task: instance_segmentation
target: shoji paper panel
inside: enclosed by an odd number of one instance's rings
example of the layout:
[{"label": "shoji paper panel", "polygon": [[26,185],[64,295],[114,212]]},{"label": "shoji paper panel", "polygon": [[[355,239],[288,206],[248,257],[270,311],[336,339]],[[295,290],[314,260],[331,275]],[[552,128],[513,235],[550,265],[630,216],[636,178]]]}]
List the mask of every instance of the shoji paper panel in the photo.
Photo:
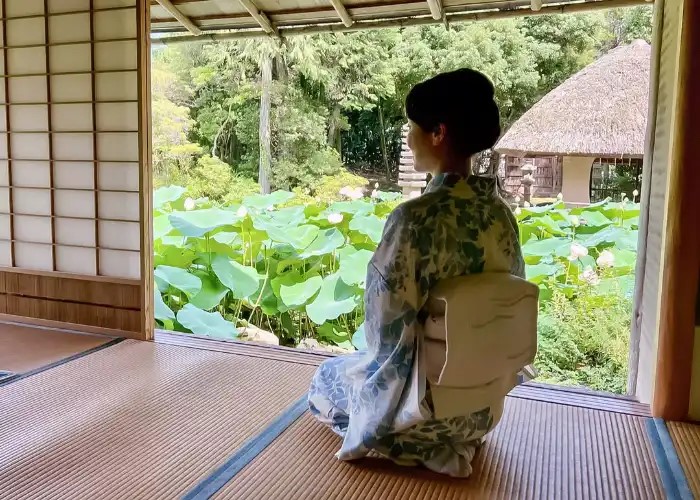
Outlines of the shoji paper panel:
[{"label": "shoji paper panel", "polygon": [[141,46],[139,16],[146,3],[137,4],[137,0],[2,0],[2,108],[0,112],[0,266],[37,271],[51,271],[117,279],[141,279],[141,183],[142,135],[139,96]]}]

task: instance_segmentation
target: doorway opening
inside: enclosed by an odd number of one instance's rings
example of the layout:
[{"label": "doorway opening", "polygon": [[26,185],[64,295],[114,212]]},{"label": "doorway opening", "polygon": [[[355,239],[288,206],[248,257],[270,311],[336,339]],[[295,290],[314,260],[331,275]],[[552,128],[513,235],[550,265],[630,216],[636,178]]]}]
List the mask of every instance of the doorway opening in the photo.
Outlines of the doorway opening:
[{"label": "doorway opening", "polygon": [[[440,25],[342,34],[321,34],[278,40],[201,41],[153,46],[154,217],[155,319],[159,329],[223,339],[242,340],[335,353],[352,352],[363,347],[363,297],[366,266],[381,237],[386,216],[404,199],[398,181],[406,156],[402,151],[403,99],[412,85],[440,71],[468,65],[484,72],[495,82],[505,130],[513,131],[521,119],[574,76],[632,46],[651,42],[651,6],[641,6],[582,14],[533,17],[455,25],[449,31]],[[642,151],[598,150],[585,162],[554,149],[497,148],[476,160],[475,172],[501,177],[505,195],[519,220],[528,278],[541,286],[540,353],[536,362],[543,382],[627,395],[631,344],[630,339],[640,207],[639,185],[615,184],[620,172],[629,166],[640,179],[642,164],[636,159],[619,168],[611,158],[626,154],[640,156],[644,148],[642,131]],[[646,72],[627,75],[628,85],[648,92],[648,54]],[[420,189],[426,180],[417,176],[407,181]],[[526,177],[535,178],[526,191]],[[561,137],[574,132],[560,129]]]}]

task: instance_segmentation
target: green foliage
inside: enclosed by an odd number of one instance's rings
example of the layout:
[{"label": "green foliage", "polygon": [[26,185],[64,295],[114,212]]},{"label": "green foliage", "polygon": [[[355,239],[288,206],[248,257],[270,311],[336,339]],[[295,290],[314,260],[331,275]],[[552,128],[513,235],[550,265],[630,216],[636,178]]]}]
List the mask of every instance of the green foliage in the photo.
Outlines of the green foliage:
[{"label": "green foliage", "polygon": [[[251,324],[278,334],[283,344],[295,346],[304,338],[315,338],[339,346],[363,346],[363,292],[367,265],[380,240],[387,215],[398,201],[385,192],[372,198],[298,205],[294,193],[279,191],[266,196],[256,194],[244,198],[242,204],[218,205],[201,198],[192,206],[185,206],[188,194],[184,188],[168,187],[155,192],[155,273],[158,290],[155,318],[162,326],[176,330],[225,337],[235,337],[237,327]],[[560,201],[548,206],[516,208],[528,279],[539,285],[541,292],[540,350],[536,363],[546,381],[581,384],[618,392],[624,391],[631,311],[639,206],[630,202],[612,203],[607,201],[586,207],[568,210]]]},{"label": "green foliage", "polygon": [[538,325],[539,347],[536,365],[541,372],[541,381],[588,386],[594,389],[623,393],[626,389],[637,239],[640,210],[638,205],[630,202],[612,203],[607,200],[591,206],[568,210],[560,203],[542,207],[516,209],[528,279],[541,287],[541,311]]},{"label": "green foliage", "polygon": [[[180,44],[157,51],[153,57],[154,167],[157,187],[172,184],[190,185],[188,174],[177,174],[193,170],[193,191],[222,202],[226,197],[219,192],[231,177],[221,166],[204,159],[210,174],[203,172],[197,160],[204,153],[227,164],[233,174],[256,179],[259,159],[260,62],[264,56],[274,58],[271,117],[272,184],[275,189],[311,189],[321,177],[337,173],[343,163],[358,170],[396,174],[401,126],[405,121],[403,102],[410,87],[437,72],[468,66],[484,72],[493,80],[505,128],[556,85],[611,48],[638,38],[650,39],[652,10],[650,5],[588,14],[541,16],[453,25],[449,31],[440,25],[339,34],[324,34],[283,40],[253,40]],[[215,183],[220,176],[225,180],[212,188],[205,183]]]},{"label": "green foliage", "polygon": [[309,193],[320,202],[329,204],[339,199],[340,190],[346,187],[353,189],[359,188],[364,189],[367,185],[367,179],[353,174],[344,169],[342,169],[334,175],[328,175],[324,176],[310,187]]},{"label": "green foliage", "polygon": [[299,164],[292,160],[287,158],[279,160],[274,164],[272,175],[274,185],[281,189],[306,188],[312,188],[317,185],[325,178],[344,170],[338,152],[326,146],[321,146],[321,149],[312,153]]},{"label": "green foliage", "polygon": [[584,386],[597,390],[619,393],[625,393],[627,384],[627,367],[632,311],[632,299],[621,290],[612,290],[603,297],[592,287],[581,286],[575,300],[568,299],[563,293],[557,292],[542,310],[538,324],[539,344],[536,365],[540,372],[540,381],[545,382]]}]

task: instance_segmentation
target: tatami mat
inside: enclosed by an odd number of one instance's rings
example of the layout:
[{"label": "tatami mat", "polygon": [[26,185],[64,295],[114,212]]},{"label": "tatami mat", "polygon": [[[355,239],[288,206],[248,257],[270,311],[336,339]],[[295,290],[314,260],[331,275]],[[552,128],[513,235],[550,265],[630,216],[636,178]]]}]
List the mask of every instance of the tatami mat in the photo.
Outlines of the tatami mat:
[{"label": "tatami mat", "polygon": [[686,423],[668,422],[667,426],[679,459],[684,470],[687,482],[695,498],[700,498],[700,425],[695,425]]},{"label": "tatami mat", "polygon": [[14,324],[0,323],[0,371],[6,371],[16,373],[23,373],[31,371],[110,342],[112,338],[98,335],[82,334],[59,330],[54,330],[22,326]]},{"label": "tatami mat", "polygon": [[473,499],[664,499],[658,472],[645,431],[645,418],[518,399],[509,399],[504,419],[477,456],[473,476],[467,480],[450,479],[419,469],[397,467],[382,459],[368,459],[352,464],[338,462],[334,457],[340,442],[339,438],[317,422],[307,413],[214,496],[218,499],[344,499],[438,499],[442,500]]},{"label": "tatami mat", "polygon": [[126,341],[116,345],[0,388],[0,498],[17,499],[87,498],[116,499],[129,498],[166,499],[177,498],[195,485],[228,458],[245,441],[259,432],[305,392],[314,368],[310,366],[174,346]]}]

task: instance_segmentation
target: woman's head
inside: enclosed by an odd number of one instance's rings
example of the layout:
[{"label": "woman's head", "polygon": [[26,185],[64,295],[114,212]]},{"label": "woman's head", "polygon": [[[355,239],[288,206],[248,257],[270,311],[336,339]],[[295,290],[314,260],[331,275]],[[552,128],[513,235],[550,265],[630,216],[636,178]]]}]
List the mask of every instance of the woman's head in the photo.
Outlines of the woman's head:
[{"label": "woman's head", "polygon": [[494,87],[485,75],[470,69],[461,69],[456,71],[441,74],[416,85],[407,96],[405,106],[410,126],[408,144],[413,153],[416,170],[437,173],[441,171],[457,169],[467,171],[470,157],[494,146],[501,132],[500,126],[499,111],[494,99]]}]

